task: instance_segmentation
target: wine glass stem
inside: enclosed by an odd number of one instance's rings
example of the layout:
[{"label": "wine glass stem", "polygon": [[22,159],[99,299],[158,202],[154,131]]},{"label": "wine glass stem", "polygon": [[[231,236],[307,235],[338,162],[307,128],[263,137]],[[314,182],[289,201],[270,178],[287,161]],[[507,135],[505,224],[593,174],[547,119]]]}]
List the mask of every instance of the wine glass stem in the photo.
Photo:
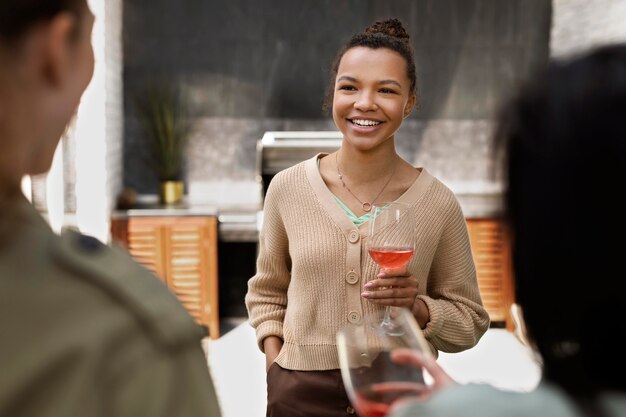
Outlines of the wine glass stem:
[{"label": "wine glass stem", "polygon": [[[382,325],[391,325],[391,306],[387,306],[386,305],[382,323]],[[389,269],[381,269],[385,272],[391,270]]]},{"label": "wine glass stem", "polygon": [[385,309],[383,320],[383,324],[390,324],[391,322],[391,315],[390,317],[391,311],[391,306],[386,306]]}]

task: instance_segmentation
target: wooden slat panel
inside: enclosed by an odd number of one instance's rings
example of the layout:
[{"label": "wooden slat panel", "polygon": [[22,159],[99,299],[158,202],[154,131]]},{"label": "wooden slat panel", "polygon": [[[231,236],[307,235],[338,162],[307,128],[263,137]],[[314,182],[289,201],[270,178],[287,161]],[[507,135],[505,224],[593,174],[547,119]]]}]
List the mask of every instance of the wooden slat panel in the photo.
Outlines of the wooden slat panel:
[{"label": "wooden slat panel", "polygon": [[112,234],[121,246],[125,246],[136,260],[157,275],[177,297],[193,318],[199,323],[209,328],[211,338],[217,339],[219,334],[218,280],[217,267],[217,218],[212,217],[132,217],[127,220],[112,222]]},{"label": "wooden slat panel", "polygon": [[509,241],[506,229],[501,221],[492,219],[468,219],[467,223],[474,260],[476,267],[479,287],[484,304],[493,322],[504,321],[509,329],[512,325],[510,314],[510,307],[514,301]]},{"label": "wooden slat panel", "polygon": [[165,270],[163,260],[163,224],[158,219],[148,218],[130,218],[128,221],[128,228],[127,235],[129,252],[138,262],[154,273],[162,280],[166,280]]},{"label": "wooden slat panel", "polygon": [[167,266],[168,285],[198,322],[207,326],[212,338],[219,338],[218,296],[217,275],[216,271],[217,265],[217,220],[213,217],[190,217],[174,219],[167,231],[167,240],[168,262]]}]

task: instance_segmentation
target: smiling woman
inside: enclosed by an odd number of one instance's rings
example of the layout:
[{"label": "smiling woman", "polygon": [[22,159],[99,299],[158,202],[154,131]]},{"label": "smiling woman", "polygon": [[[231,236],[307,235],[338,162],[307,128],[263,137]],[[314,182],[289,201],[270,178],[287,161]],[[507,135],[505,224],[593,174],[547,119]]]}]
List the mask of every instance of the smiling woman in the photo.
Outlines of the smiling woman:
[{"label": "smiling woman", "polygon": [[[395,134],[416,104],[416,69],[408,34],[398,19],[390,19],[373,25],[352,37],[338,55],[333,68],[327,104],[343,137],[341,148],[333,154],[322,154],[279,173],[272,180],[266,194],[256,274],[251,278],[246,299],[251,325],[255,328],[259,346],[266,356],[268,399],[268,416],[330,416],[354,414],[341,382],[335,336],[347,322],[358,323],[366,314],[381,311],[387,306],[408,308],[412,311],[433,351],[457,352],[473,347],[488,328],[489,317],[482,305],[464,217],[454,194],[423,168],[413,166],[399,156],[395,148]],[[382,272],[366,252],[371,205],[394,201],[406,203],[415,219],[415,257],[402,269]]]}]

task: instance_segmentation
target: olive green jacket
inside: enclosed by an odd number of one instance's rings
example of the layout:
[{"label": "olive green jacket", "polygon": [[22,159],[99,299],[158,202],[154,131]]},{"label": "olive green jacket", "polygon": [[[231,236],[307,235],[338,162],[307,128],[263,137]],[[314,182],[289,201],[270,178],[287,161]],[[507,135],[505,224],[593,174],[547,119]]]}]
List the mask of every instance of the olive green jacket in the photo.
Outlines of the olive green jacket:
[{"label": "olive green jacket", "polygon": [[0,234],[0,417],[43,416],[135,417],[220,416],[220,411],[201,341],[205,334],[161,282],[122,251],[104,245],[93,238],[73,232],[56,235],[31,205],[25,199],[16,203],[11,212],[10,233]]}]

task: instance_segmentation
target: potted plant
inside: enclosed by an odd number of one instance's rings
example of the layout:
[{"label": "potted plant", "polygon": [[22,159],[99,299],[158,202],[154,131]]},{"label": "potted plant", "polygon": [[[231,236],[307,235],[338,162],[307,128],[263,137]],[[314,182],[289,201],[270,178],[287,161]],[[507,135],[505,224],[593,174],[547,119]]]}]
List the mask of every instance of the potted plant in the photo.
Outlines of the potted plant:
[{"label": "potted plant", "polygon": [[173,204],[181,201],[184,193],[184,185],[182,178],[184,169],[187,145],[191,127],[184,98],[181,88],[169,83],[150,84],[138,98],[137,103],[138,113],[143,129],[144,137],[150,149],[149,164],[159,179],[160,183],[159,197],[162,204]]}]

